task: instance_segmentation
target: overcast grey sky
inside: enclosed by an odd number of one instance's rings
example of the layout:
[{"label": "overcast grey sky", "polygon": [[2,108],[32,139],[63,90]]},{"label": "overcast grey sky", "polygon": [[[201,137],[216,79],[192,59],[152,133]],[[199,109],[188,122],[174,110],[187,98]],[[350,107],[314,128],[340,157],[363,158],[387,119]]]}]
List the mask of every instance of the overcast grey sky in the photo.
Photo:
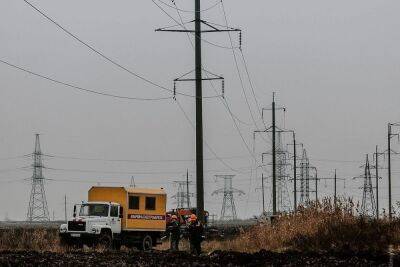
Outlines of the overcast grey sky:
[{"label": "overcast grey sky", "polygon": [[[298,140],[306,146],[312,164],[318,167],[321,176],[331,176],[337,167],[339,177],[347,177],[346,188],[339,182],[339,192],[360,199],[362,181],[350,179],[360,174],[366,153],[373,153],[376,144],[385,147],[386,123],[400,120],[400,77],[400,63],[399,0],[338,0],[334,1],[304,0],[269,1],[263,0],[239,1],[224,1],[229,25],[243,29],[243,50],[260,106],[268,107],[272,100],[272,92],[276,91],[279,104],[287,108],[285,120],[280,116],[280,125],[296,130]],[[45,177],[56,180],[46,182],[46,189],[50,212],[60,219],[63,215],[63,197],[65,193],[71,203],[86,199],[88,188],[97,181],[129,184],[131,173],[139,186],[163,186],[171,196],[176,190],[172,181],[181,179],[187,167],[194,176],[194,131],[173,100],[146,102],[120,100],[81,92],[28,75],[0,63],[0,218],[25,219],[31,182],[20,180],[31,176],[31,170],[16,169],[31,164],[31,158],[3,159],[33,152],[35,133],[41,133],[42,151],[47,154],[70,157],[151,161],[160,160],[164,162],[123,162],[73,160],[58,158],[45,158],[45,166],[59,170],[45,170]],[[123,65],[170,89],[173,79],[193,69],[194,53],[186,35],[178,33],[156,33],[154,28],[176,24],[151,1],[110,1],[98,0],[76,1],[32,0],[32,2],[65,27]],[[47,21],[22,0],[0,0],[0,58],[33,71],[94,90],[135,97],[169,97],[169,93],[147,84],[110,64]],[[206,183],[206,209],[219,215],[221,199],[210,194],[223,185],[214,179],[214,174],[236,174],[234,186],[245,191],[246,195],[235,199],[240,217],[247,217],[261,212],[260,193],[254,190],[260,183],[260,173],[249,175],[254,164],[220,98],[204,100],[204,139],[226,163],[245,173],[234,173],[217,160],[205,161]],[[245,122],[253,124],[240,84],[231,50],[218,48],[203,42],[203,66],[214,73],[223,74],[226,80],[226,98],[234,114]],[[258,125],[262,126],[245,74],[241,57],[237,52],[241,73],[249,100]],[[205,20],[225,25],[221,5],[203,13]],[[194,119],[194,103],[192,98],[177,96],[190,118]],[[237,123],[248,145],[252,147],[252,132],[256,126]],[[399,165],[394,158],[394,195],[396,202],[400,198]],[[225,46],[230,46],[227,34],[208,34],[207,40]],[[381,205],[387,205],[386,171],[382,171],[381,190]],[[321,195],[332,194],[332,181],[321,182]],[[176,0],[178,7],[193,11],[193,1]],[[193,94],[193,84],[178,84],[178,91]],[[258,138],[256,148],[258,155],[269,148]],[[179,18],[175,11],[154,0],[175,18]],[[214,95],[213,89],[205,82],[204,95]],[[217,0],[202,0],[203,8],[212,6]],[[181,12],[185,21],[192,20],[193,12]],[[205,157],[214,157],[206,147]],[[237,45],[237,35],[232,34],[233,42]],[[190,161],[166,162],[173,159]],[[175,206],[170,198],[169,207]]]}]

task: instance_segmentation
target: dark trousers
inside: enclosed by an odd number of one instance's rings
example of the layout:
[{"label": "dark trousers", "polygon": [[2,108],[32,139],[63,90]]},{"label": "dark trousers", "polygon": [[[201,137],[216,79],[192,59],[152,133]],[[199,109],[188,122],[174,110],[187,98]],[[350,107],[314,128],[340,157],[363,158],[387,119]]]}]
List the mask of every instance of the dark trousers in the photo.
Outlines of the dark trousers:
[{"label": "dark trousers", "polygon": [[171,237],[170,240],[170,247],[171,251],[179,251],[179,243],[180,239],[179,238],[175,238]]},{"label": "dark trousers", "polygon": [[201,253],[201,241],[193,240],[195,241],[190,240],[190,252],[193,254],[200,255]]}]

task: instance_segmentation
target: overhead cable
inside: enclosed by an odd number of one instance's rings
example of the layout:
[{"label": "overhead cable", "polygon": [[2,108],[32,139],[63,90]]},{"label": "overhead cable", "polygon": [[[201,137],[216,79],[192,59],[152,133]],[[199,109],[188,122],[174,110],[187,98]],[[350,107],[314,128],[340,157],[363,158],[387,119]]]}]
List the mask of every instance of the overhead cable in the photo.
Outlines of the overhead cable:
[{"label": "overhead cable", "polygon": [[20,66],[18,66],[7,61],[0,59],[0,62],[8,66],[13,68],[24,72],[37,77],[68,87],[88,93],[100,95],[110,97],[122,99],[132,100],[145,101],[152,101],[161,100],[172,99],[172,96],[168,97],[150,98],[131,97],[129,96],[117,95],[89,89],[66,82],[60,81],[48,76],[37,73]]},{"label": "overhead cable", "polygon": [[[96,54],[112,64],[128,73],[145,82],[156,87],[169,92],[174,93],[174,90],[166,87],[155,82],[131,70],[119,63],[115,60],[101,52],[93,46],[84,41],[75,34],[70,31],[63,26],[45,13],[37,7],[28,1],[27,0],[23,0],[24,2],[37,12],[64,32],[71,37],[92,51]],[[196,96],[183,93],[179,92],[175,92],[175,93],[183,96],[196,98]],[[205,96],[202,98],[213,98],[218,96]]]}]

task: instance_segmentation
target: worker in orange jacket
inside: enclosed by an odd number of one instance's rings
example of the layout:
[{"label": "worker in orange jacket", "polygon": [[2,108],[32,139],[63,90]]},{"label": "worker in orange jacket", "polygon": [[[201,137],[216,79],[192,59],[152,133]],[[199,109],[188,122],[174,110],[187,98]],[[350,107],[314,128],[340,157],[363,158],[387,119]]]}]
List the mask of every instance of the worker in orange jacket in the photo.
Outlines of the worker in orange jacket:
[{"label": "worker in orange jacket", "polygon": [[190,245],[190,252],[193,254],[197,254],[197,255],[201,254],[201,243],[203,240],[203,233],[204,229],[202,223],[198,220],[196,215],[192,214],[189,219],[188,222],[188,229]]},{"label": "worker in orange jacket", "polygon": [[179,245],[181,233],[180,224],[176,215],[172,215],[171,220],[171,222],[168,226],[168,230],[170,234],[170,247],[171,251],[179,251]]}]

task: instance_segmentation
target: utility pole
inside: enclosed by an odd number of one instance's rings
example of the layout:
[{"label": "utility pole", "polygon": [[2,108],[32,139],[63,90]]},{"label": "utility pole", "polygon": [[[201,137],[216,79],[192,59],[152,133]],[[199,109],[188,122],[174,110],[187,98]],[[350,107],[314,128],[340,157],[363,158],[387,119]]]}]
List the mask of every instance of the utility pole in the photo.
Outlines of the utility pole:
[{"label": "utility pole", "polygon": [[[217,25],[213,23],[209,23],[201,19],[201,0],[195,0],[195,8],[194,12],[195,16],[194,20],[188,23],[194,23],[194,30],[186,28],[183,22],[180,26],[185,29],[172,29],[172,27],[168,27],[156,29],[158,31],[188,33],[194,34],[195,38],[195,70],[194,68],[195,78],[182,78],[192,72],[192,71],[174,80],[174,97],[175,99],[176,89],[175,84],[179,81],[195,81],[196,123],[195,122],[196,135],[196,200],[197,216],[201,222],[204,222],[204,182],[203,149],[203,111],[202,102],[203,98],[202,89],[202,80],[222,80],[222,95],[224,90],[224,78],[206,71],[207,73],[212,75],[214,77],[207,77],[204,79],[202,73],[203,70],[202,65],[202,45],[201,47],[202,39],[202,32],[207,33],[211,33],[232,32],[230,31],[240,32],[240,29],[237,29],[229,27],[224,27],[221,29],[217,28]],[[201,26],[203,24],[209,28],[202,30]]]},{"label": "utility pole", "polygon": [[202,72],[201,37],[201,9],[200,0],[195,0],[195,65],[196,87],[196,153],[196,187],[197,215],[200,221],[204,223],[204,189],[203,156],[203,131],[202,96]]},{"label": "utility pole", "polygon": [[388,184],[389,202],[389,208],[388,210],[389,214],[389,220],[393,219],[392,218],[392,204],[391,185],[391,125],[389,122],[388,127]]},{"label": "utility pole", "polygon": [[[282,133],[287,132],[291,132],[293,131],[281,130],[282,129],[277,130],[276,121],[276,110],[282,110],[286,111],[285,107],[276,108],[275,97],[275,91],[273,94],[272,108],[262,108],[262,119],[264,119],[264,110],[272,110],[272,126],[267,128],[264,130],[256,130],[253,135],[255,139],[255,133],[267,133],[271,132],[272,134],[271,157],[272,155],[272,185],[273,211],[273,215],[277,215],[277,164],[277,138],[276,134],[279,133],[278,139],[279,141]],[[281,186],[282,179],[284,179],[282,172],[282,168],[284,168],[286,164],[286,158],[283,154],[285,153],[281,147],[281,142],[279,142],[279,149],[278,147],[280,157],[279,162],[279,181]],[[270,154],[268,153],[262,153],[262,158],[264,154]],[[282,203],[282,200],[279,202]]]},{"label": "utility pole", "polygon": [[276,198],[276,142],[276,131],[275,112],[275,93],[273,93],[272,112],[272,187],[273,207],[273,215],[277,215]]},{"label": "utility pole", "polygon": [[378,145],[376,145],[376,150],[374,154],[375,160],[375,176],[376,200],[376,218],[379,219],[379,179],[381,179],[381,177],[379,177],[379,156],[385,156],[386,152],[378,152]]},{"label": "utility pole", "polygon": [[336,208],[337,200],[337,172],[335,168],[334,179],[334,205]]},{"label": "utility pole", "polygon": [[293,165],[294,169],[293,172],[294,192],[294,212],[296,212],[297,208],[297,167],[296,144],[295,132],[293,130],[293,154],[294,152],[293,159]]},{"label": "utility pole", "polygon": [[67,215],[67,197],[65,194],[64,199],[64,214],[65,222],[69,221],[68,220]]},{"label": "utility pole", "polygon": [[189,172],[187,168],[186,177],[186,183],[187,191],[186,189],[187,195],[187,207],[189,210],[190,206],[190,200],[189,185]]},{"label": "utility pole", "polygon": [[318,171],[316,167],[312,166],[313,167],[309,167],[314,170],[315,174],[315,201],[318,202]]},{"label": "utility pole", "polygon": [[297,143],[296,140],[295,133],[296,132],[292,131],[293,144],[287,144],[289,145],[293,145],[293,186],[294,187],[293,189],[294,209],[293,209],[296,213],[297,207],[297,146],[301,146],[303,150],[303,144],[301,143]]},{"label": "utility pole", "polygon": [[379,170],[378,149],[378,145],[376,145],[375,158],[375,169],[376,181],[375,179],[376,185],[376,218],[379,219],[379,182],[378,184],[379,177],[379,173],[378,168]]},{"label": "utility pole", "polygon": [[264,180],[264,176],[262,172],[262,203],[263,213],[264,215],[266,211],[265,210],[265,191]]},{"label": "utility pole", "polygon": [[387,140],[388,144],[388,181],[389,201],[389,218],[391,221],[392,217],[392,194],[391,175],[391,152],[392,154],[391,147],[391,138],[395,136],[397,136],[399,139],[399,135],[397,132],[396,134],[392,133],[392,127],[396,126],[396,127],[400,126],[400,123],[388,123],[388,136]]}]

